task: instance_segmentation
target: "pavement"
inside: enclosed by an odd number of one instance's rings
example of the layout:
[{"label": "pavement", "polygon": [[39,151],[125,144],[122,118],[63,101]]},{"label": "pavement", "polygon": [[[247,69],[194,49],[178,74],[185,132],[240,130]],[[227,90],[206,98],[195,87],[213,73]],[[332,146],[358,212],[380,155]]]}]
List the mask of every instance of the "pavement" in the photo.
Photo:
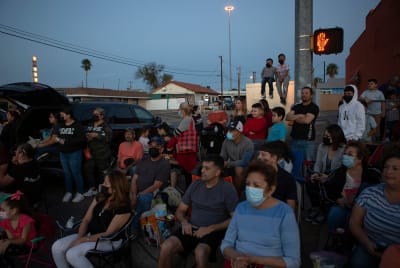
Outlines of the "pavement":
[{"label": "pavement", "polygon": [[[65,224],[69,217],[73,216],[77,219],[82,218],[86,210],[91,202],[92,198],[87,198],[80,203],[75,204],[71,202],[65,203],[61,202],[64,192],[64,183],[62,179],[58,178],[44,178],[45,182],[47,204],[49,214],[53,216],[55,220]],[[313,225],[302,220],[299,225],[301,233],[301,239],[302,267],[313,267],[309,257],[309,253],[322,249],[327,238],[327,230],[326,225]],[[157,267],[157,263],[159,252],[158,248],[148,245],[142,238],[132,241],[131,259],[132,261],[132,267],[142,268],[148,268]],[[316,144],[320,143],[322,139],[322,135],[323,131],[329,124],[336,123],[337,111],[331,112],[322,112],[316,122],[316,129],[317,133]],[[154,114],[160,116],[163,121],[176,125],[179,121],[176,111],[153,111]],[[219,253],[216,263],[212,263],[209,267],[223,267],[223,256]],[[183,267],[184,262],[180,257],[175,257],[173,267]],[[189,256],[186,267],[193,267],[193,256]],[[305,204],[306,209],[309,203],[306,197]],[[40,266],[31,266],[35,268]]]}]

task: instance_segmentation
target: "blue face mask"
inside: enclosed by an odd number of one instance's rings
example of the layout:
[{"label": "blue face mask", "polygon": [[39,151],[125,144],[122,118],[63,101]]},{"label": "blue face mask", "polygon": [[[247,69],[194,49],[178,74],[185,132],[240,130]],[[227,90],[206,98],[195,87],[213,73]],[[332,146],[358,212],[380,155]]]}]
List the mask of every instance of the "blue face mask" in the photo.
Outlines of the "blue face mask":
[{"label": "blue face mask", "polygon": [[249,186],[246,186],[245,190],[246,196],[247,201],[254,207],[256,207],[260,205],[266,198],[264,196],[264,191],[263,189]]},{"label": "blue face mask", "polygon": [[351,156],[344,154],[342,158],[342,164],[348,168],[351,168],[355,166],[355,160],[353,156]]},{"label": "blue face mask", "polygon": [[227,132],[226,137],[227,140],[233,141],[234,139],[233,134],[231,132]]}]

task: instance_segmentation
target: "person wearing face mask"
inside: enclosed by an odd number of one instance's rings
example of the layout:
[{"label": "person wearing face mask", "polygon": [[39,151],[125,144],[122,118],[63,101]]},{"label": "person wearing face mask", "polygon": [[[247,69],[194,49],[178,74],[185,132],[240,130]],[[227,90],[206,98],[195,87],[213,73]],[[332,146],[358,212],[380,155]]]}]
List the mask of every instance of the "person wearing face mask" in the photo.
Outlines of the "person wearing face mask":
[{"label": "person wearing face mask", "polygon": [[324,182],[322,186],[325,193],[322,197],[324,202],[327,207],[330,207],[327,220],[329,231],[334,231],[338,228],[346,229],[348,224],[348,220],[354,203],[354,199],[367,187],[379,183],[381,178],[381,174],[379,170],[367,166],[366,161],[368,157],[368,151],[365,146],[365,145],[357,141],[349,141],[346,146],[342,160],[342,166],[331,174],[326,182]]},{"label": "person wearing face mask", "polygon": [[96,188],[103,180],[106,172],[110,165],[111,153],[110,143],[112,138],[112,130],[105,121],[105,113],[104,108],[96,107],[93,112],[92,122],[88,126],[86,130],[86,136],[88,149],[90,150],[91,158],[84,161],[83,170],[84,177],[87,183],[88,191],[83,194],[86,198],[97,194]]},{"label": "person wearing face mask", "polygon": [[308,210],[308,215],[305,220],[314,224],[318,224],[324,220],[326,212],[324,213],[320,211],[326,211],[326,210],[321,203],[320,190],[319,185],[327,180],[329,175],[334,171],[342,166],[342,157],[345,149],[346,141],[342,129],[337,124],[332,124],[325,129],[322,142],[318,147],[316,159],[310,180],[306,182],[306,189],[310,199],[312,208]]},{"label": "person wearing face mask", "polygon": [[266,61],[266,65],[265,66],[262,70],[261,73],[262,80],[261,85],[261,97],[264,98],[265,98],[265,89],[266,83],[268,83],[269,89],[269,96],[272,100],[273,96],[273,83],[275,80],[276,73],[276,69],[277,68],[273,67],[273,60],[270,58],[269,57]]},{"label": "person wearing face mask", "polygon": [[364,107],[358,100],[358,91],[356,85],[347,85],[344,90],[343,103],[339,107],[338,124],[342,129],[345,135],[346,141],[355,140],[360,140],[362,137],[365,130],[365,112]]},{"label": "person wearing face mask", "polygon": [[131,211],[129,197],[129,185],[126,179],[125,174],[118,170],[113,170],[104,178],[104,182],[99,187],[99,192],[93,200],[86,213],[79,228],[78,233],[67,236],[57,240],[52,246],[52,256],[57,267],[93,268],[94,266],[85,256],[87,252],[96,246],[106,251],[110,251],[114,248],[118,248],[121,244],[121,240],[105,241],[97,243],[98,238],[112,234],[121,229],[128,221],[131,216]]},{"label": "person wearing face mask", "polygon": [[228,117],[227,113],[223,110],[222,111],[222,106],[221,102],[217,100],[216,102],[215,100],[213,107],[213,111],[208,114],[207,121],[207,126],[217,123],[225,127],[228,121]]},{"label": "person wearing face mask", "polygon": [[291,268],[300,267],[301,262],[300,251],[300,240],[298,227],[293,210],[285,203],[273,197],[273,194],[277,186],[277,176],[276,169],[260,160],[255,160],[249,164],[246,174],[246,201],[239,203],[234,213],[224,238],[220,247],[225,259],[225,267],[289,267]]},{"label": "person wearing face mask", "polygon": [[239,196],[242,192],[244,183],[243,179],[244,179],[243,175],[244,169],[248,164],[251,158],[254,151],[254,147],[253,143],[250,139],[243,135],[243,123],[240,121],[232,121],[228,126],[228,131],[225,139],[222,145],[220,155],[224,160],[225,173],[233,175],[234,180],[234,184]]},{"label": "person wearing face mask", "polygon": [[278,60],[279,64],[276,68],[276,75],[277,79],[276,80],[276,84],[281,103],[284,105],[286,104],[286,100],[290,78],[289,73],[290,72],[289,65],[285,63],[286,58],[285,54],[282,53],[278,55]]},{"label": "person wearing face mask", "polygon": [[140,229],[140,217],[142,213],[151,209],[151,205],[154,194],[164,186],[165,187],[169,178],[170,170],[170,163],[162,157],[163,149],[163,142],[161,137],[154,137],[150,139],[149,146],[149,158],[144,158],[137,163],[134,175],[133,175],[131,183],[131,206],[136,212],[133,222],[133,227],[135,231],[136,235]]}]

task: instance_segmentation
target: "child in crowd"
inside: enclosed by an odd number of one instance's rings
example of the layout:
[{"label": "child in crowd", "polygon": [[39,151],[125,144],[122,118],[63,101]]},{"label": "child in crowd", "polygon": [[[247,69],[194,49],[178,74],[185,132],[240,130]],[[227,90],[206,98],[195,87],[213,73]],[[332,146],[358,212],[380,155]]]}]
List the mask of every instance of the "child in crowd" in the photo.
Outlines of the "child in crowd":
[{"label": "child in crowd", "polygon": [[285,141],[286,137],[286,126],[284,122],[283,121],[285,116],[285,112],[284,108],[280,107],[276,107],[272,109],[272,119],[273,125],[269,128],[268,135],[267,139],[265,140],[268,142],[280,140],[281,141]]},{"label": "child in crowd", "polygon": [[149,150],[149,146],[148,144],[150,140],[149,139],[149,135],[150,129],[147,127],[143,127],[140,132],[140,136],[138,141],[142,144],[144,152],[144,154],[148,155]]},{"label": "child in crowd", "polygon": [[252,105],[252,112],[251,110],[252,117],[247,119],[247,120],[244,125],[244,129],[243,132],[247,137],[251,139],[256,146],[260,144],[265,141],[266,135],[267,121],[265,117],[264,116],[264,111],[263,107],[261,103],[256,103]]},{"label": "child in crowd", "polygon": [[29,212],[22,192],[18,191],[12,195],[7,194],[3,194],[2,198],[5,198],[1,205],[1,209],[5,212],[5,218],[0,222],[0,226],[6,235],[5,239],[0,240],[0,267],[12,267],[12,259],[9,257],[26,254],[30,251],[31,242],[30,241],[37,236],[34,219],[31,216]]},{"label": "child in crowd", "polygon": [[365,143],[369,143],[374,142],[373,137],[374,137],[377,130],[378,125],[373,116],[369,115],[367,112],[368,105],[366,101],[364,100],[360,100],[360,102],[364,105],[365,111],[365,118],[366,118],[365,122],[366,126],[365,125],[365,130],[362,137],[361,136],[361,141]]}]

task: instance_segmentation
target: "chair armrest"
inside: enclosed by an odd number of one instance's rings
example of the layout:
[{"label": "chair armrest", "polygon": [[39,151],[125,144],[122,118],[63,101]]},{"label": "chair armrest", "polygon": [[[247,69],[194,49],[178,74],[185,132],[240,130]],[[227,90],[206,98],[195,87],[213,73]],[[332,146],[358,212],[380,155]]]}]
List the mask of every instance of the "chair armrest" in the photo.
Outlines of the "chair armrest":
[{"label": "chair armrest", "polygon": [[39,236],[41,237],[37,237],[29,241],[33,244],[33,245],[38,243],[38,242],[42,241],[46,239],[44,236]]},{"label": "chair armrest", "polygon": [[73,231],[77,230],[80,226],[82,222],[82,220],[77,220],[79,221],[75,222],[72,228],[66,228],[65,225],[61,224],[58,220],[56,220],[56,224],[58,228],[64,232],[69,231]]}]

